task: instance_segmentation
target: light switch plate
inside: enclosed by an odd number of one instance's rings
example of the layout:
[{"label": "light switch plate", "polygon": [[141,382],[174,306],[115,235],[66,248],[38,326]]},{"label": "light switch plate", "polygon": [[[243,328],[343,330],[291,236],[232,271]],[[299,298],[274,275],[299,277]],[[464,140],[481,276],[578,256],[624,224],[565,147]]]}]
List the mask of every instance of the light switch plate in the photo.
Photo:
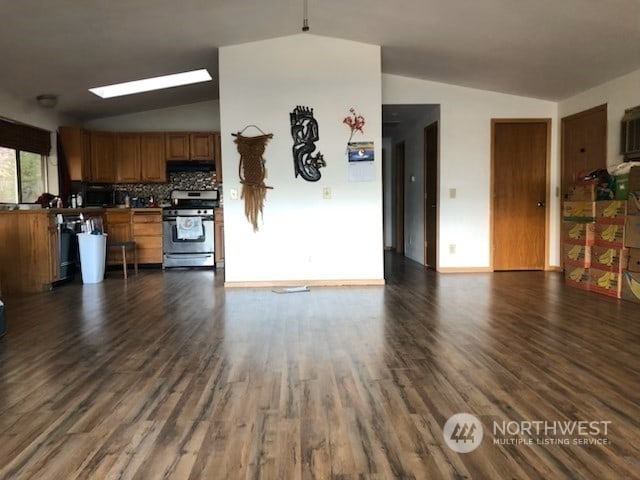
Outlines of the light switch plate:
[{"label": "light switch plate", "polygon": [[329,187],[324,187],[323,190],[323,199],[331,199],[331,188]]},{"label": "light switch plate", "polygon": [[233,188],[229,189],[230,199],[235,200],[239,199],[238,198],[238,194],[237,189]]}]

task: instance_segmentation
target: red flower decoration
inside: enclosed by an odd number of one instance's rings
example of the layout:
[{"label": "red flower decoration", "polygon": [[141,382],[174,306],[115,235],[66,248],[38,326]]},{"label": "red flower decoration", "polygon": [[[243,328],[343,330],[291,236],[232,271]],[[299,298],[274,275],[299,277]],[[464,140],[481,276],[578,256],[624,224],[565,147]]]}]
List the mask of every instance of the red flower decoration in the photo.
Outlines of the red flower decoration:
[{"label": "red flower decoration", "polygon": [[343,119],[343,123],[349,126],[351,131],[348,143],[350,143],[352,139],[354,133],[357,132],[363,133],[363,128],[365,124],[365,120],[363,116],[356,114],[354,107],[349,109],[350,114]]}]

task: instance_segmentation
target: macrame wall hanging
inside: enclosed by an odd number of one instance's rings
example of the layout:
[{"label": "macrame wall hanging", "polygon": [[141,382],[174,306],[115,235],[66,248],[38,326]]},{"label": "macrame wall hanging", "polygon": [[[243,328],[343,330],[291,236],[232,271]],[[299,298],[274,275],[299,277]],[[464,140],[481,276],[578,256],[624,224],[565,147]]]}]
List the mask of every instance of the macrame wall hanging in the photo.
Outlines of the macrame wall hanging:
[{"label": "macrame wall hanging", "polygon": [[[237,150],[240,155],[239,168],[239,178],[242,185],[241,197],[245,202],[245,214],[249,222],[252,224],[254,232],[258,232],[258,215],[262,216],[264,202],[266,195],[266,190],[274,188],[265,185],[264,180],[266,175],[263,156],[268,140],[272,138],[274,134],[266,134],[260,129],[254,125],[251,125],[236,134],[232,134],[235,138],[234,142],[237,144]],[[243,136],[244,131],[249,127],[253,127],[262,133],[262,135],[250,137]]]}]

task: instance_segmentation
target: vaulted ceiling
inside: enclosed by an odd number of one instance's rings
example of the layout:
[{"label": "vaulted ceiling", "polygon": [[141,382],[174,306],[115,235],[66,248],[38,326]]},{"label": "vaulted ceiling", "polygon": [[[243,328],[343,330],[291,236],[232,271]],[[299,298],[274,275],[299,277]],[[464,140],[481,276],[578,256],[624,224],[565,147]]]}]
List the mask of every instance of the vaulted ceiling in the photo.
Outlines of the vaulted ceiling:
[{"label": "vaulted ceiling", "polygon": [[[640,0],[547,0],[525,1],[501,0],[309,0],[310,33],[381,45],[383,72],[550,100],[560,100],[621,75],[640,68]],[[1,89],[24,101],[35,101],[36,96],[47,92],[59,95],[58,111],[82,120],[214,99],[219,95],[216,81],[103,101],[86,90],[90,87],[205,67],[217,78],[217,50],[222,46],[300,33],[302,22],[302,0],[121,0],[117,1],[39,0],[1,1],[0,6]]]}]

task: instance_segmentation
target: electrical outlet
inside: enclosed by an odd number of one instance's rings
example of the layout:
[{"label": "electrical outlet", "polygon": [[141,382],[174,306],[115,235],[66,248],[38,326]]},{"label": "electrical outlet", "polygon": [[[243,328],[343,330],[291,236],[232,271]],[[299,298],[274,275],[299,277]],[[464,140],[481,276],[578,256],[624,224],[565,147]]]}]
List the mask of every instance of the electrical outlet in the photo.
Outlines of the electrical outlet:
[{"label": "electrical outlet", "polygon": [[454,199],[456,198],[457,193],[456,188],[450,188],[449,191],[449,198]]},{"label": "electrical outlet", "polygon": [[232,200],[237,200],[238,198],[238,193],[237,189],[233,188],[232,187],[229,191],[231,201]]},{"label": "electrical outlet", "polygon": [[324,187],[323,190],[323,199],[331,199],[331,188],[327,187]]},{"label": "electrical outlet", "polygon": [[410,246],[413,242],[413,237],[411,236],[409,236],[409,244]]},{"label": "electrical outlet", "polygon": [[456,244],[450,244],[449,247],[449,253],[451,254],[455,254],[456,252]]}]

